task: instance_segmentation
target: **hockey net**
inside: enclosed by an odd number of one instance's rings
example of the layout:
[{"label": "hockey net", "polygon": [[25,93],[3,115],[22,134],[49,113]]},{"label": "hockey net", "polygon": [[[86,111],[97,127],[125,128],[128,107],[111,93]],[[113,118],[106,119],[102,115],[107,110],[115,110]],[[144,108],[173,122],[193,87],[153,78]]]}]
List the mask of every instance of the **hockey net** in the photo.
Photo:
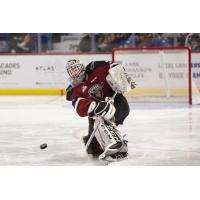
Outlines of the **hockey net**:
[{"label": "hockey net", "polygon": [[137,85],[135,89],[126,93],[127,98],[132,102],[172,102],[176,103],[183,102],[191,104],[200,104],[200,96],[199,91],[192,77],[191,60],[191,53],[190,49],[186,47],[181,48],[123,48],[113,49],[112,56],[113,61],[122,64],[125,68],[128,73],[136,83]]}]

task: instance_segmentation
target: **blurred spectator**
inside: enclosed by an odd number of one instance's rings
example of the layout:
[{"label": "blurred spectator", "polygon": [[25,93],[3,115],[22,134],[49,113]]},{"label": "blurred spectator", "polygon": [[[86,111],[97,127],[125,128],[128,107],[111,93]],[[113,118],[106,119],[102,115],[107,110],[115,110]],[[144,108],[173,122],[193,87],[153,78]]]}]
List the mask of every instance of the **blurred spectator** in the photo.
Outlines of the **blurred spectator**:
[{"label": "blurred spectator", "polygon": [[6,41],[0,41],[0,53],[9,53],[10,51],[9,47]]},{"label": "blurred spectator", "polygon": [[102,34],[98,39],[97,43],[97,47],[98,51],[103,52],[108,52],[110,48],[111,44],[112,46],[112,40],[113,42],[114,38],[113,34]]},{"label": "blurred spectator", "polygon": [[10,51],[9,47],[8,42],[10,38],[10,34],[8,33],[0,33],[0,53],[9,53]]},{"label": "blurred spectator", "polygon": [[155,34],[154,37],[151,42],[152,42],[152,46],[155,47],[166,47],[173,46],[173,40],[169,37],[163,36],[163,34]]},{"label": "blurred spectator", "polygon": [[192,51],[195,52],[200,52],[200,37],[197,33],[195,36],[194,34],[191,38],[190,43],[189,41],[189,46],[190,46]]},{"label": "blurred spectator", "polygon": [[[104,34],[98,35],[97,42],[97,50],[101,52],[111,52],[113,48],[122,47],[126,44],[126,40],[127,41],[131,34],[129,33],[106,33]],[[130,44],[130,41],[129,42]]]},{"label": "blurred spectator", "polygon": [[90,52],[91,50],[91,38],[90,34],[86,34],[82,39],[79,46],[81,52]]},{"label": "blurred spectator", "polygon": [[137,47],[142,48],[147,47],[151,47],[152,45],[152,35],[150,34],[141,33],[139,34],[135,34],[137,35],[136,46]]},{"label": "blurred spectator", "polygon": [[[166,47],[187,46],[191,47],[192,51],[200,52],[200,33],[137,33],[91,33],[89,34],[81,34],[80,39],[77,44],[76,53],[81,52],[85,53],[94,52],[110,53],[113,48],[119,48],[134,47],[138,48],[151,47]],[[41,34],[41,41],[39,42],[38,38],[38,34],[34,34],[26,33],[27,34],[19,33],[0,33],[0,53],[28,53],[39,52],[39,44],[40,44],[42,52],[53,51],[54,46],[53,44],[57,43],[57,47],[60,47],[59,44],[64,42],[63,41],[64,36],[69,36],[78,35],[75,33],[45,33]],[[62,52],[63,48],[58,48],[55,52]],[[74,46],[74,41],[72,36],[72,41],[71,45]]]},{"label": "blurred spectator", "polygon": [[13,34],[12,37],[10,44],[11,48],[11,53],[31,53],[33,49],[32,38],[30,33],[26,33],[28,34]]},{"label": "blurred spectator", "polygon": [[122,48],[130,48],[128,47],[132,48],[130,47],[135,47],[136,37],[134,33],[131,34],[126,37],[128,38],[126,38],[120,42],[119,47]]},{"label": "blurred spectator", "polygon": [[188,34],[189,33],[178,33],[177,35],[176,33],[177,39],[177,46],[185,46],[185,41]]}]

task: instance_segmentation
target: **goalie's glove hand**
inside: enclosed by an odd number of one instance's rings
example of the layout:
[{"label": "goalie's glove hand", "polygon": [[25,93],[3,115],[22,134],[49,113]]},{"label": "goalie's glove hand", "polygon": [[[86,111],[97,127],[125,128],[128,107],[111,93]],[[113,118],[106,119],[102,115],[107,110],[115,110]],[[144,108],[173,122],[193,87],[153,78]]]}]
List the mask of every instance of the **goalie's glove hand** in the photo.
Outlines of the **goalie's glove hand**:
[{"label": "goalie's glove hand", "polygon": [[88,111],[88,116],[93,118],[96,117],[101,116],[105,118],[106,119],[110,120],[114,115],[116,110],[113,104],[108,102],[103,101],[99,102],[97,102],[93,101],[90,105]]}]

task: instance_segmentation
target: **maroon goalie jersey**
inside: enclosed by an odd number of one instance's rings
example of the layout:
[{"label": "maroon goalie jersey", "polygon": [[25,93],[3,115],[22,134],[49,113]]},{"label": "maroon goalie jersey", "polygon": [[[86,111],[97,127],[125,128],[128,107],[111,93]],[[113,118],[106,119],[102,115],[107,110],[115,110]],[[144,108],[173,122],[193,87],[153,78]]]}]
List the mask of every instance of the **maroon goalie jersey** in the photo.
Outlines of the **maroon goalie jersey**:
[{"label": "maroon goalie jersey", "polygon": [[86,67],[86,72],[85,80],[81,83],[78,85],[73,87],[70,85],[67,89],[67,97],[66,95],[67,100],[72,101],[72,105],[73,105],[77,112],[81,117],[87,116],[88,109],[91,102],[94,101],[100,101],[105,100],[105,97],[111,97],[114,93],[110,86],[108,84],[106,80],[106,77],[110,68],[110,62],[102,61],[96,61],[89,63]]}]

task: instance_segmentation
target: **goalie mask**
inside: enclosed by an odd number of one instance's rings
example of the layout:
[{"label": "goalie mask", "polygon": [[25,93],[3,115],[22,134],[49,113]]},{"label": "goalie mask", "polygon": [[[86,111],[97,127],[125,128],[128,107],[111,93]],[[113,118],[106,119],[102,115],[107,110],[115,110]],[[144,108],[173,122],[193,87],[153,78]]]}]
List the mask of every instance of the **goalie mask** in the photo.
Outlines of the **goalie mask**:
[{"label": "goalie mask", "polygon": [[85,76],[85,66],[82,64],[80,64],[80,61],[76,59],[72,59],[67,62],[67,66],[66,69],[68,74],[70,78],[69,77],[70,82],[74,85],[76,85],[80,83],[84,80]]}]

